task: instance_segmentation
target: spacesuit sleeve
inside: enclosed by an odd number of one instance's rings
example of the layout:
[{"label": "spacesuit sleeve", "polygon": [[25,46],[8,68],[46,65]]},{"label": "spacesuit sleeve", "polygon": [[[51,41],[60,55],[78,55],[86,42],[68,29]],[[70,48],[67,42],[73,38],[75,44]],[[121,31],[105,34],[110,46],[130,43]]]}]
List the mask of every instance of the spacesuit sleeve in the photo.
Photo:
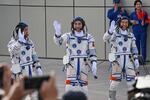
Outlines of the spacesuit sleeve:
[{"label": "spacesuit sleeve", "polygon": [[59,46],[61,46],[63,44],[67,43],[67,42],[69,39],[69,35],[70,34],[66,33],[60,36],[58,36],[54,35],[54,42]]},{"label": "spacesuit sleeve", "polygon": [[9,41],[8,45],[7,45],[9,53],[11,54],[9,55],[15,55],[19,53],[20,52],[21,44],[17,41],[13,39],[10,40],[12,41]]},{"label": "spacesuit sleeve", "polygon": [[111,37],[112,37],[113,33],[111,33],[108,31],[104,34],[103,39],[103,41],[106,42],[110,41]]},{"label": "spacesuit sleeve", "polygon": [[133,38],[132,38],[131,51],[133,55],[134,60],[135,59],[138,59],[138,50],[136,44],[136,40],[133,34],[132,33]]},{"label": "spacesuit sleeve", "polygon": [[32,41],[32,59],[34,63],[34,65],[37,69],[38,67],[41,68],[41,64],[40,63],[36,52],[34,43]]},{"label": "spacesuit sleeve", "polygon": [[98,62],[97,61],[97,58],[95,44],[95,40],[93,36],[89,35],[89,56],[91,63],[94,61]]}]

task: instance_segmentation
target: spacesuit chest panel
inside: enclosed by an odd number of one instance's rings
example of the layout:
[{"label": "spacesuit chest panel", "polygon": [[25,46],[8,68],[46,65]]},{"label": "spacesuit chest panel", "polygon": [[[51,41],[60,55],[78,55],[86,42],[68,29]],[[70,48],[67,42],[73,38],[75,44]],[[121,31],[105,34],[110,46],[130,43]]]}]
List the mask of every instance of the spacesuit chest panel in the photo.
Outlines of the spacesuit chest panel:
[{"label": "spacesuit chest panel", "polygon": [[32,61],[32,45],[25,45],[23,44],[20,51],[20,60],[21,62],[19,63],[24,63]]},{"label": "spacesuit chest panel", "polygon": [[124,53],[128,53],[132,52],[130,51],[132,40],[132,38],[128,36],[122,35],[118,35],[116,39],[116,49],[118,50],[116,50],[119,54],[119,52]]},{"label": "spacesuit chest panel", "polygon": [[88,44],[88,40],[86,36],[84,37],[79,37],[71,36],[69,40],[70,40],[68,45],[68,49],[70,49],[70,55],[75,56],[87,56]]}]

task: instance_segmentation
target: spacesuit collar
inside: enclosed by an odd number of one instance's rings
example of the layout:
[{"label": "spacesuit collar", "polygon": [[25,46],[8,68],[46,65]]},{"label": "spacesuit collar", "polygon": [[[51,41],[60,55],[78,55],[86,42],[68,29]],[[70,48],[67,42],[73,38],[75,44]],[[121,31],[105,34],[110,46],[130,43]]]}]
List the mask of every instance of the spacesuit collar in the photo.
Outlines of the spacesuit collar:
[{"label": "spacesuit collar", "polygon": [[125,35],[129,35],[128,29],[124,30],[123,31],[120,27],[120,34]]},{"label": "spacesuit collar", "polygon": [[78,37],[83,37],[84,36],[84,32],[82,31],[80,32],[74,31],[74,35]]}]

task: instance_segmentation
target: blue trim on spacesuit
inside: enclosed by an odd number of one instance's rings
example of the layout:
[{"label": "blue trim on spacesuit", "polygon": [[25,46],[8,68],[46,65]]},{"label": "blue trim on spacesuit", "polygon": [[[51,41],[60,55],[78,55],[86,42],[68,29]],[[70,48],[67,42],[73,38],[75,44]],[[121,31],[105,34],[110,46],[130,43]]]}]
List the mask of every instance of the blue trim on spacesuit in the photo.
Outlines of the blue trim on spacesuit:
[{"label": "blue trim on spacesuit", "polygon": [[126,55],[124,55],[124,59],[122,73],[123,71],[123,77],[125,77],[124,74],[126,71],[125,66],[126,68]]},{"label": "blue trim on spacesuit", "polygon": [[21,42],[22,41],[17,41],[21,44],[27,46],[32,46],[33,44]]},{"label": "blue trim on spacesuit", "polygon": [[28,66],[29,70],[29,77],[33,77],[32,76],[31,66]]},{"label": "blue trim on spacesuit", "polygon": [[135,76],[129,75],[127,75],[126,78],[127,81],[131,81],[135,80]]},{"label": "blue trim on spacesuit", "polygon": [[77,58],[77,77],[76,77],[78,81],[80,78],[80,58]]}]

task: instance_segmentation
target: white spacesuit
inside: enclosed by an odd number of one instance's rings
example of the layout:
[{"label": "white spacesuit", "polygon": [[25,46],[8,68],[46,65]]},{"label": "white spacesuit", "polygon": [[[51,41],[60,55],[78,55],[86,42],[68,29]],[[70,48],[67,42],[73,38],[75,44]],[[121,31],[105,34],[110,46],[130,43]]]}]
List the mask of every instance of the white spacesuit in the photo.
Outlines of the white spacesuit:
[{"label": "white spacesuit", "polygon": [[25,35],[28,34],[28,32],[26,33],[24,30],[28,31],[28,25],[22,22],[20,22],[16,27],[12,37],[8,44],[8,50],[10,54],[12,65],[11,72],[12,70],[13,78],[16,79],[20,78],[25,75],[26,76],[32,77],[34,75],[42,75],[43,73],[41,69],[41,66],[39,62],[38,57],[35,51],[35,48],[33,43],[28,37],[27,35],[25,40]]},{"label": "white spacesuit", "polygon": [[[88,63],[89,59],[90,59],[92,67],[92,71],[95,79],[96,78],[97,78],[96,72],[97,70],[97,59],[95,47],[95,41],[92,35],[85,33],[84,28],[85,24],[84,20],[80,17],[77,17],[73,20],[72,25],[72,32],[61,35],[61,28],[60,24],[56,21],[54,21],[54,27],[56,31],[54,38],[55,43],[58,45],[66,44],[66,54],[63,58],[63,62],[66,67],[67,72],[66,75],[66,91],[72,90],[73,91],[83,91],[86,95],[88,92],[88,86],[87,88],[88,82],[88,71],[90,70],[90,66]],[[75,28],[77,27],[74,25],[79,23],[83,25],[79,26],[79,30]]]},{"label": "white spacesuit", "polygon": [[109,60],[112,64],[112,68],[110,78],[109,98],[111,100],[116,100],[116,91],[118,86],[122,79],[122,78],[126,78],[126,79],[128,86],[129,91],[131,88],[132,83],[135,81],[136,71],[137,70],[139,66],[138,57],[138,51],[135,42],[136,41],[134,36],[129,30],[129,21],[127,17],[122,17],[118,22],[118,26],[115,26],[115,22],[113,21],[112,20],[111,25],[109,31],[106,32],[103,37],[104,41],[110,43],[111,45],[111,53],[109,53]]}]

